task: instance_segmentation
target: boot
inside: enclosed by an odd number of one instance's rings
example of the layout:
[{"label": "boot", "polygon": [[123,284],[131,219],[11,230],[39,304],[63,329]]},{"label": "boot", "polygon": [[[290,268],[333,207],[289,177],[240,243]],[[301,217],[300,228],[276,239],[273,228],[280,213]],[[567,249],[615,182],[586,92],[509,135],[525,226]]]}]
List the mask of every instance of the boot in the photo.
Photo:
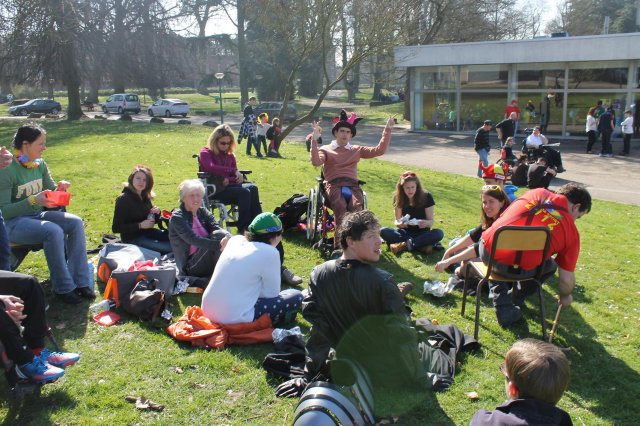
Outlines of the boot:
[{"label": "boot", "polygon": [[391,252],[397,255],[408,249],[406,242],[402,242],[400,243],[390,244],[390,248]]},{"label": "boot", "polygon": [[490,282],[490,297],[492,298],[493,304],[496,310],[496,316],[499,324],[505,328],[510,326],[522,318],[522,313],[519,307],[515,306],[512,302],[509,292],[508,284],[504,282]]}]

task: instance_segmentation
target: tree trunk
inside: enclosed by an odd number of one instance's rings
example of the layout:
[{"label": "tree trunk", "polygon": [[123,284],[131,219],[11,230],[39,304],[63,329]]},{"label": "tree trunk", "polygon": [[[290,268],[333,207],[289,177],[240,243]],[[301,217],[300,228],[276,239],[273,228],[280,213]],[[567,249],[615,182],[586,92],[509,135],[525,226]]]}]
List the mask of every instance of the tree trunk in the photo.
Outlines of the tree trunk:
[{"label": "tree trunk", "polygon": [[76,61],[75,52],[74,33],[77,27],[76,19],[72,11],[67,7],[65,8],[64,0],[57,0],[57,8],[56,19],[58,27],[58,32],[61,64],[64,77],[63,81],[67,88],[68,105],[67,116],[67,120],[78,120],[83,114],[81,107],[79,90],[80,82],[78,65]]},{"label": "tree trunk", "polygon": [[237,30],[238,58],[239,78],[239,82],[241,98],[241,106],[246,104],[248,101],[248,75],[249,71],[247,65],[247,54],[248,56],[245,34],[245,0],[237,0]]},{"label": "tree trunk", "polygon": [[126,71],[127,61],[120,57],[126,49],[125,30],[124,22],[127,11],[122,0],[116,0],[114,6],[115,14],[113,39],[110,46],[108,46],[109,51],[111,71],[112,86],[115,93],[125,93]]}]

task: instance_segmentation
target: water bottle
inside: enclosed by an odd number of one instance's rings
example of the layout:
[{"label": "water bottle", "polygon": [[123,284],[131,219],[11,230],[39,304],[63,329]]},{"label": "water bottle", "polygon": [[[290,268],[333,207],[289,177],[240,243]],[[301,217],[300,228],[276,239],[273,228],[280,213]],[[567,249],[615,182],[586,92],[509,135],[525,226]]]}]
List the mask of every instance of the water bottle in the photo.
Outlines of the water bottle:
[{"label": "water bottle", "polygon": [[94,289],[95,277],[95,267],[93,261],[89,260],[91,261],[88,261],[88,273],[89,271],[88,280],[88,287],[92,290]]},{"label": "water bottle", "polygon": [[90,306],[89,309],[92,313],[97,314],[106,311],[110,310],[111,306],[110,300],[106,299],[101,301],[100,302]]}]

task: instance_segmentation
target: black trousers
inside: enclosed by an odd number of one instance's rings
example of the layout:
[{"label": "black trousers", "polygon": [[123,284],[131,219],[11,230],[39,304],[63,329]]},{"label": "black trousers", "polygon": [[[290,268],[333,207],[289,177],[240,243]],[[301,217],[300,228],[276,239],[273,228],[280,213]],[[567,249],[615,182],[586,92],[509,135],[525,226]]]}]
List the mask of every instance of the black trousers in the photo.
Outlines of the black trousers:
[{"label": "black trousers", "polygon": [[44,340],[47,330],[45,314],[45,298],[43,289],[35,278],[27,275],[4,271],[0,271],[0,295],[13,295],[23,300],[24,304],[23,312],[27,317],[21,322],[24,329],[21,337],[19,329],[4,309],[0,309],[0,340],[5,347],[8,357],[19,365],[30,362],[33,358],[32,349],[44,347]]}]

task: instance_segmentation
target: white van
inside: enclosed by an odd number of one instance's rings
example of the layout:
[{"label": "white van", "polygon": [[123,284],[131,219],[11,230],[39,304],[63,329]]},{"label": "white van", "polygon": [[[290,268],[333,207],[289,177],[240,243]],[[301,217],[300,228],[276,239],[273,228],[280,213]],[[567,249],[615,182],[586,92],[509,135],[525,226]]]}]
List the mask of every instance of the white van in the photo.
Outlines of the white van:
[{"label": "white van", "polygon": [[140,113],[140,102],[137,94],[129,93],[123,94],[116,94],[109,96],[107,100],[102,105],[102,109],[104,113],[115,112],[122,115],[125,112],[132,112],[136,114]]}]

